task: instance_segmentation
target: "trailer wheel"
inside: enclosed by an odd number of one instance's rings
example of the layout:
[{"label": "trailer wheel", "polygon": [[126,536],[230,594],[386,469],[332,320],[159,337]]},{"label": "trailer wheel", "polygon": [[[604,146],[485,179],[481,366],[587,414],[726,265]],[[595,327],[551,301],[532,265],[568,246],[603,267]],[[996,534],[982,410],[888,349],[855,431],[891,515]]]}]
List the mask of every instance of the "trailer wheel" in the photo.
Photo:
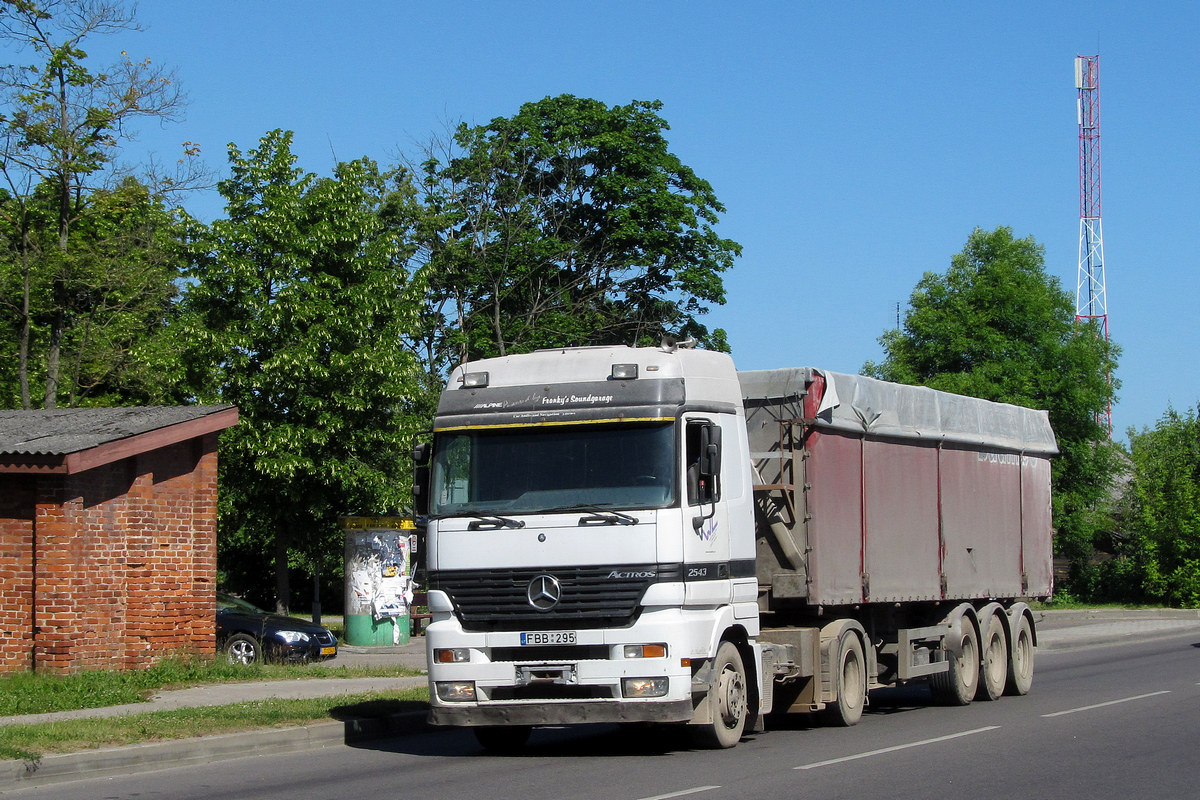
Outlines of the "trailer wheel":
[{"label": "trailer wheel", "polygon": [[989,617],[982,636],[982,660],[980,681],[974,699],[993,701],[1000,698],[1005,690],[1008,674],[1009,651],[1003,624],[998,613]]},{"label": "trailer wheel", "polygon": [[1033,682],[1034,664],[1034,650],[1033,633],[1028,619],[1024,614],[1020,615],[1014,628],[1010,652],[1010,659],[1005,693],[1009,695],[1022,696],[1029,692]]},{"label": "trailer wheel", "polygon": [[512,754],[520,751],[528,741],[532,730],[532,726],[481,726],[472,728],[479,744],[487,751],[499,754]]},{"label": "trailer wheel", "polygon": [[705,701],[710,704],[712,722],[691,727],[696,743],[702,747],[723,749],[732,747],[740,741],[746,725],[748,716],[748,685],[743,660],[737,647],[732,642],[724,641],[719,646],[714,663],[714,682]]},{"label": "trailer wheel", "polygon": [[958,637],[958,647],[949,649],[949,670],[930,677],[930,685],[936,701],[945,705],[965,706],[973,700],[980,676],[980,656],[978,635],[971,619],[963,616],[959,621],[957,634],[950,634]]},{"label": "trailer wheel", "polygon": [[823,720],[828,724],[840,727],[848,727],[857,724],[861,719],[866,701],[867,685],[866,667],[862,644],[858,636],[851,630],[844,631],[839,640],[836,667],[833,672],[833,687],[837,700],[828,704],[822,713]]}]

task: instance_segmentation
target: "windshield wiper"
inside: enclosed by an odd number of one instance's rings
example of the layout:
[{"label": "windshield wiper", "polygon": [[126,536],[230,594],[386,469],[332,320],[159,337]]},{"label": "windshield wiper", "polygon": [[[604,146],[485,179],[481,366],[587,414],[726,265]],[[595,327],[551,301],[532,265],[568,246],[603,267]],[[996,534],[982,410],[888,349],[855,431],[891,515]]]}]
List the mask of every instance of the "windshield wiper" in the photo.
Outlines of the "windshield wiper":
[{"label": "windshield wiper", "polygon": [[622,512],[594,505],[582,504],[578,504],[545,509],[543,513],[552,513],[577,511],[588,512],[588,516],[580,518],[580,524],[585,524],[589,522],[605,522],[611,524],[633,525],[639,522],[638,518]]},{"label": "windshield wiper", "polygon": [[501,516],[489,516],[466,512],[447,515],[447,517],[470,517],[475,520],[468,525],[468,530],[474,531],[478,530],[507,528],[516,529],[524,528],[526,523],[521,520],[517,520]]}]

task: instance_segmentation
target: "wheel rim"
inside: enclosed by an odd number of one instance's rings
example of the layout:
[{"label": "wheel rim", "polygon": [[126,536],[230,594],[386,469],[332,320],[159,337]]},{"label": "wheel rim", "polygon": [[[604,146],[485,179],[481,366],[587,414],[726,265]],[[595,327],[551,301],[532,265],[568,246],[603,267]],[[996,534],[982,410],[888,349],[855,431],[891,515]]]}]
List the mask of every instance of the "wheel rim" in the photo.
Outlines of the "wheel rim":
[{"label": "wheel rim", "polygon": [[747,696],[745,680],[738,671],[727,666],[722,672],[719,680],[718,703],[718,711],[723,725],[728,729],[733,729],[738,726],[746,711],[747,705]]},{"label": "wheel rim", "polygon": [[[976,685],[979,675],[980,664],[977,640],[971,634],[964,634],[961,645],[961,653],[957,664],[962,680],[963,685],[968,687]],[[963,625],[970,625],[965,620]]]},{"label": "wheel rim", "polygon": [[992,685],[1002,685],[1005,677],[1006,663],[1006,649],[1002,635],[995,633],[989,639],[986,652],[985,664],[987,672],[986,677]]},{"label": "wheel rim", "polygon": [[862,705],[864,691],[862,671],[857,652],[849,650],[843,662],[840,702],[845,703],[847,708],[853,710]]},{"label": "wheel rim", "polygon": [[229,648],[229,657],[231,662],[246,665],[252,663],[255,659],[255,649],[253,645],[248,642],[242,641],[237,641]]},{"label": "wheel rim", "polygon": [[1027,678],[1031,670],[1033,654],[1031,638],[1026,627],[1023,624],[1018,633],[1016,645],[1013,654],[1013,661],[1014,673],[1021,679]]}]

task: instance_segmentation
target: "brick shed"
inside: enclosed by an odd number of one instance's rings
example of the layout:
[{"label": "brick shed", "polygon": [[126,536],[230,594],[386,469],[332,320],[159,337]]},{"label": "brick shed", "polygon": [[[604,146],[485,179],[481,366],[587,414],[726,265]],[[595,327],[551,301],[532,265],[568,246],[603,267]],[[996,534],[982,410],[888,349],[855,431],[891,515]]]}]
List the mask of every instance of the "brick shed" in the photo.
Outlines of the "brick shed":
[{"label": "brick shed", "polygon": [[58,672],[142,667],[172,652],[214,653],[216,564],[217,434],[237,423],[237,409],[231,406],[195,406],[13,411],[0,410],[0,672],[36,670]]}]

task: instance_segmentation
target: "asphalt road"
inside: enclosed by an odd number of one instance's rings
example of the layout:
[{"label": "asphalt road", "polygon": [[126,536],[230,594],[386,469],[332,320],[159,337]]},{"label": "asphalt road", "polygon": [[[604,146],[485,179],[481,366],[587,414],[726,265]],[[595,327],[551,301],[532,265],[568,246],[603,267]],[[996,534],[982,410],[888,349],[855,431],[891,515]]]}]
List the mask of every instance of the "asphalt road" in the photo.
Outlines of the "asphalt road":
[{"label": "asphalt road", "polygon": [[693,751],[662,735],[634,735],[613,726],[536,731],[522,756],[500,757],[483,754],[468,731],[435,731],[307,752],[226,760],[218,764],[4,791],[4,798],[191,800],[233,797],[258,799],[411,797],[570,798],[577,800],[642,800],[686,796],[709,800],[755,797],[828,799],[886,797],[986,800],[1023,797],[1051,799],[1193,798],[1200,795],[1200,633],[1194,630],[1167,638],[1039,652],[1033,691],[1027,696],[956,708],[928,707],[922,688],[875,693],[864,721],[850,729],[806,727],[804,719],[747,739],[731,751]]}]

